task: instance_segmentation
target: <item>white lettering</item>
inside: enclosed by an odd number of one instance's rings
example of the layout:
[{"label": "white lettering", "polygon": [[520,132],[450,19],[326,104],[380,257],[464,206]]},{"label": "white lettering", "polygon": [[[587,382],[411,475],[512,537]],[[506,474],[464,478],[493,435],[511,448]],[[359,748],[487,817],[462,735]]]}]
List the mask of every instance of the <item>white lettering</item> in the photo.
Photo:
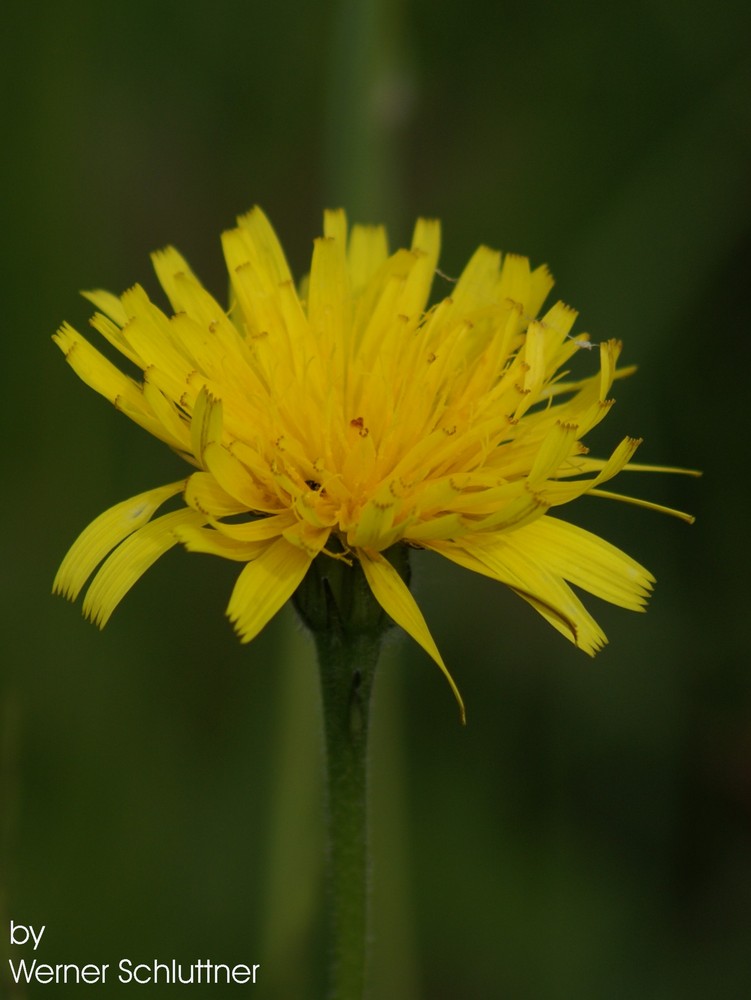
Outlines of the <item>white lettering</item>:
[{"label": "white lettering", "polygon": [[118,965],[118,981],[124,984],[135,982],[140,985],[157,984],[211,984],[234,983],[239,984],[256,983],[259,964],[249,965],[241,963],[231,966],[202,959],[187,966],[173,959],[168,963],[153,960],[150,964],[144,963],[136,964],[130,959],[121,959]]},{"label": "white lettering", "polygon": [[83,966],[72,964],[58,964],[53,966],[45,963],[39,963],[36,958],[28,965],[25,959],[20,959],[16,965],[13,960],[9,959],[10,968],[13,981],[17,984],[23,981],[28,984],[34,981],[41,984],[58,983],[92,984],[105,983],[108,964],[100,966],[93,964],[87,964]]},{"label": "white lettering", "polygon": [[236,965],[230,970],[233,982],[237,984],[246,984],[250,982],[256,984],[256,976],[257,970],[261,967],[257,964],[253,965],[252,968],[247,965],[241,963]]},{"label": "white lettering", "polygon": [[9,959],[9,963],[13,980],[17,985],[21,980],[22,974],[26,983],[30,983],[32,978],[32,974],[36,960],[33,961],[29,969],[27,971],[26,963],[24,959],[19,960],[18,969],[17,970],[12,959]]},{"label": "white lettering", "polygon": [[46,929],[46,925],[43,925],[37,934],[32,925],[27,926],[20,924],[15,924],[12,919],[10,922],[10,943],[13,945],[25,945],[31,939],[34,943],[33,950],[36,950]]},{"label": "white lettering", "polygon": [[149,984],[152,980],[150,975],[145,978],[139,978],[139,970],[145,970],[147,974],[150,968],[145,964],[138,964],[134,966],[132,961],[128,959],[122,959],[118,966],[119,970],[118,980],[122,983],[129,983],[133,981],[141,985]]}]

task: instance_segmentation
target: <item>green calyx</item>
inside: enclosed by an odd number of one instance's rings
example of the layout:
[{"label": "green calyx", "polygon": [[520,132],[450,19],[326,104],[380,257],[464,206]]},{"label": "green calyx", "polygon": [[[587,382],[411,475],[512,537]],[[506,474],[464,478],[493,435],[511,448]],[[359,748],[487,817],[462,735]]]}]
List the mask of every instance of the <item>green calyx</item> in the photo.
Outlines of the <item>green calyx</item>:
[{"label": "green calyx", "polygon": [[[332,638],[337,637],[344,641],[359,636],[377,638],[395,624],[374,598],[358,559],[333,558],[323,553],[315,559],[292,598],[293,604],[304,623],[315,635],[325,633]],[[410,577],[409,550],[405,545],[391,547],[385,554],[404,581],[409,585]]]}]

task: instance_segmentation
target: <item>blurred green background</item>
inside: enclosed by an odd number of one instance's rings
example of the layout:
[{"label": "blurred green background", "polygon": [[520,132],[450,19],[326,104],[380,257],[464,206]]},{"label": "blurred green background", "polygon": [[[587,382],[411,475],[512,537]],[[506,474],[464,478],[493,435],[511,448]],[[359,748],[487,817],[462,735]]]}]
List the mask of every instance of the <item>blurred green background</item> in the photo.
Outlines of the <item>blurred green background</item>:
[{"label": "blurred green background", "polygon": [[[63,318],[84,330],[90,311],[78,288],[154,285],[147,252],[174,242],[217,296],[225,294],[218,233],[255,202],[264,206],[301,275],[325,205],[346,204],[353,219],[389,222],[393,245],[406,240],[417,214],[439,215],[444,223],[443,271],[455,275],[480,241],[551,264],[560,296],[581,310],[580,330],[625,340],[624,362],[641,366],[637,376],[617,386],[618,405],[598,431],[603,450],[628,433],[646,437],[640,460],[701,467],[704,480],[638,476],[628,488],[697,514],[696,526],[604,501],[581,501],[569,514],[648,564],[659,581],[647,616],[596,606],[612,644],[591,662],[510,593],[428,556],[415,559],[416,593],[469,707],[465,730],[440,674],[412,643],[395,640],[383,661],[375,708],[373,1000],[745,997],[751,994],[751,685],[748,628],[748,287],[751,270],[751,17],[748,6],[655,0],[606,7],[591,0],[555,5],[455,2],[133,3],[15,4],[4,12],[4,356],[3,363],[2,704],[0,976],[7,975],[8,920],[48,927],[38,958],[79,963],[178,958],[261,963],[258,998],[319,997],[326,965],[320,881],[323,852],[316,682],[310,646],[287,608],[251,647],[240,647],[222,614],[238,567],[174,550],[146,575],[101,634],[49,589],[56,567],[74,537],[96,514],[121,499],[181,475],[182,464],[78,381],[49,339]],[[58,996],[55,987],[12,988],[5,980],[3,997]],[[191,995],[237,996],[235,988],[191,988]],[[178,995],[180,987],[150,987],[144,996]],[[120,996],[115,983],[95,995]]]}]

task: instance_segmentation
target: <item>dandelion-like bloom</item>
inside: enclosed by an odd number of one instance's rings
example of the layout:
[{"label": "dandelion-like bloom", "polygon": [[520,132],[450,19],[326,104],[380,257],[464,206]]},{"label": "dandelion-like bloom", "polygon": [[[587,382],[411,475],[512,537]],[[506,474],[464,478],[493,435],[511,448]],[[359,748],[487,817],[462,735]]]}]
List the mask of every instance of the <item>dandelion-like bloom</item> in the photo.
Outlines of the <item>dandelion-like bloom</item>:
[{"label": "dandelion-like bloom", "polygon": [[[233,290],[228,312],[203,287],[174,248],[153,254],[154,269],[175,313],[168,317],[138,285],[118,298],[104,291],[84,293],[97,310],[90,324],[143,374],[140,382],[123,373],[66,323],[54,338],[79,376],[134,421],[182,456],[197,471],[117,504],[97,518],[72,545],[55,578],[54,589],[73,600],[100,564],[84,600],[83,612],[101,627],[146,568],[176,543],[243,564],[226,610],[242,640],[250,641],[293,594],[317,556],[358,561],[381,608],[428,652],[454,685],[414,598],[384,553],[397,543],[427,549],[510,587],[583,651],[593,655],[607,640],[570,585],[628,609],[642,610],[654,581],[650,573],[616,546],[550,513],[584,494],[612,497],[602,486],[630,463],[640,441],[626,437],[605,460],[590,457],[582,439],[609,412],[612,381],[628,371],[615,369],[621,345],[611,339],[592,350],[600,369],[588,378],[569,379],[564,366],[582,346],[592,347],[585,335],[570,335],[577,313],[560,301],[536,319],[553,282],[547,267],[531,269],[527,259],[479,247],[446,297],[428,306],[439,254],[439,224],[418,220],[411,247],[389,255],[384,228],[355,226],[349,234],[343,211],[326,212],[323,236],[315,241],[309,277],[296,289],[277,236],[257,207],[221,239]],[[180,495],[183,505],[154,518],[161,505]]]}]

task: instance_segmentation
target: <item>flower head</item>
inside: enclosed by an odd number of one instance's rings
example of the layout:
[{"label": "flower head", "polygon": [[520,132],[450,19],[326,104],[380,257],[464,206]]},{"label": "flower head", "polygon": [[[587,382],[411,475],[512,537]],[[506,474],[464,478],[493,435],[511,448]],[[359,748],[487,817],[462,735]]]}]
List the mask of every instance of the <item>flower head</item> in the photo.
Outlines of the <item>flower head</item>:
[{"label": "flower head", "polygon": [[[631,610],[643,609],[654,580],[648,571],[612,544],[550,513],[584,494],[613,496],[601,487],[631,463],[639,441],[628,437],[605,459],[591,458],[582,439],[610,411],[612,383],[630,370],[616,368],[621,344],[611,340],[591,349],[599,369],[587,377],[572,380],[564,369],[577,350],[593,347],[585,335],[571,335],[576,313],[559,301],[537,318],[554,281],[545,267],[531,269],[527,259],[479,247],[445,298],[428,305],[439,254],[439,224],[418,220],[411,247],[389,255],[384,228],[356,226],[349,233],[343,211],[326,212],[323,236],[315,241],[309,276],[296,288],[276,235],[257,207],[221,238],[232,288],[228,312],[203,287],[174,248],[153,254],[154,267],[174,313],[167,316],[138,285],[118,297],[103,291],[84,293],[97,309],[91,326],[143,374],[137,381],[122,372],[67,323],[54,338],[79,376],[134,421],[182,456],[195,470],[180,480],[130,498],[103,513],[76,540],[59,569],[53,588],[74,600],[97,567],[82,608],[101,627],[130,588],[155,560],[179,541],[190,550],[235,559],[242,567],[226,610],[243,642],[252,639],[293,594],[317,556],[358,561],[377,601],[434,659],[454,685],[409,588],[383,553],[397,543],[427,549],[509,586],[576,645],[591,655],[605,643],[605,636],[570,585]],[[154,517],[161,505],[180,495],[183,505]]]}]

